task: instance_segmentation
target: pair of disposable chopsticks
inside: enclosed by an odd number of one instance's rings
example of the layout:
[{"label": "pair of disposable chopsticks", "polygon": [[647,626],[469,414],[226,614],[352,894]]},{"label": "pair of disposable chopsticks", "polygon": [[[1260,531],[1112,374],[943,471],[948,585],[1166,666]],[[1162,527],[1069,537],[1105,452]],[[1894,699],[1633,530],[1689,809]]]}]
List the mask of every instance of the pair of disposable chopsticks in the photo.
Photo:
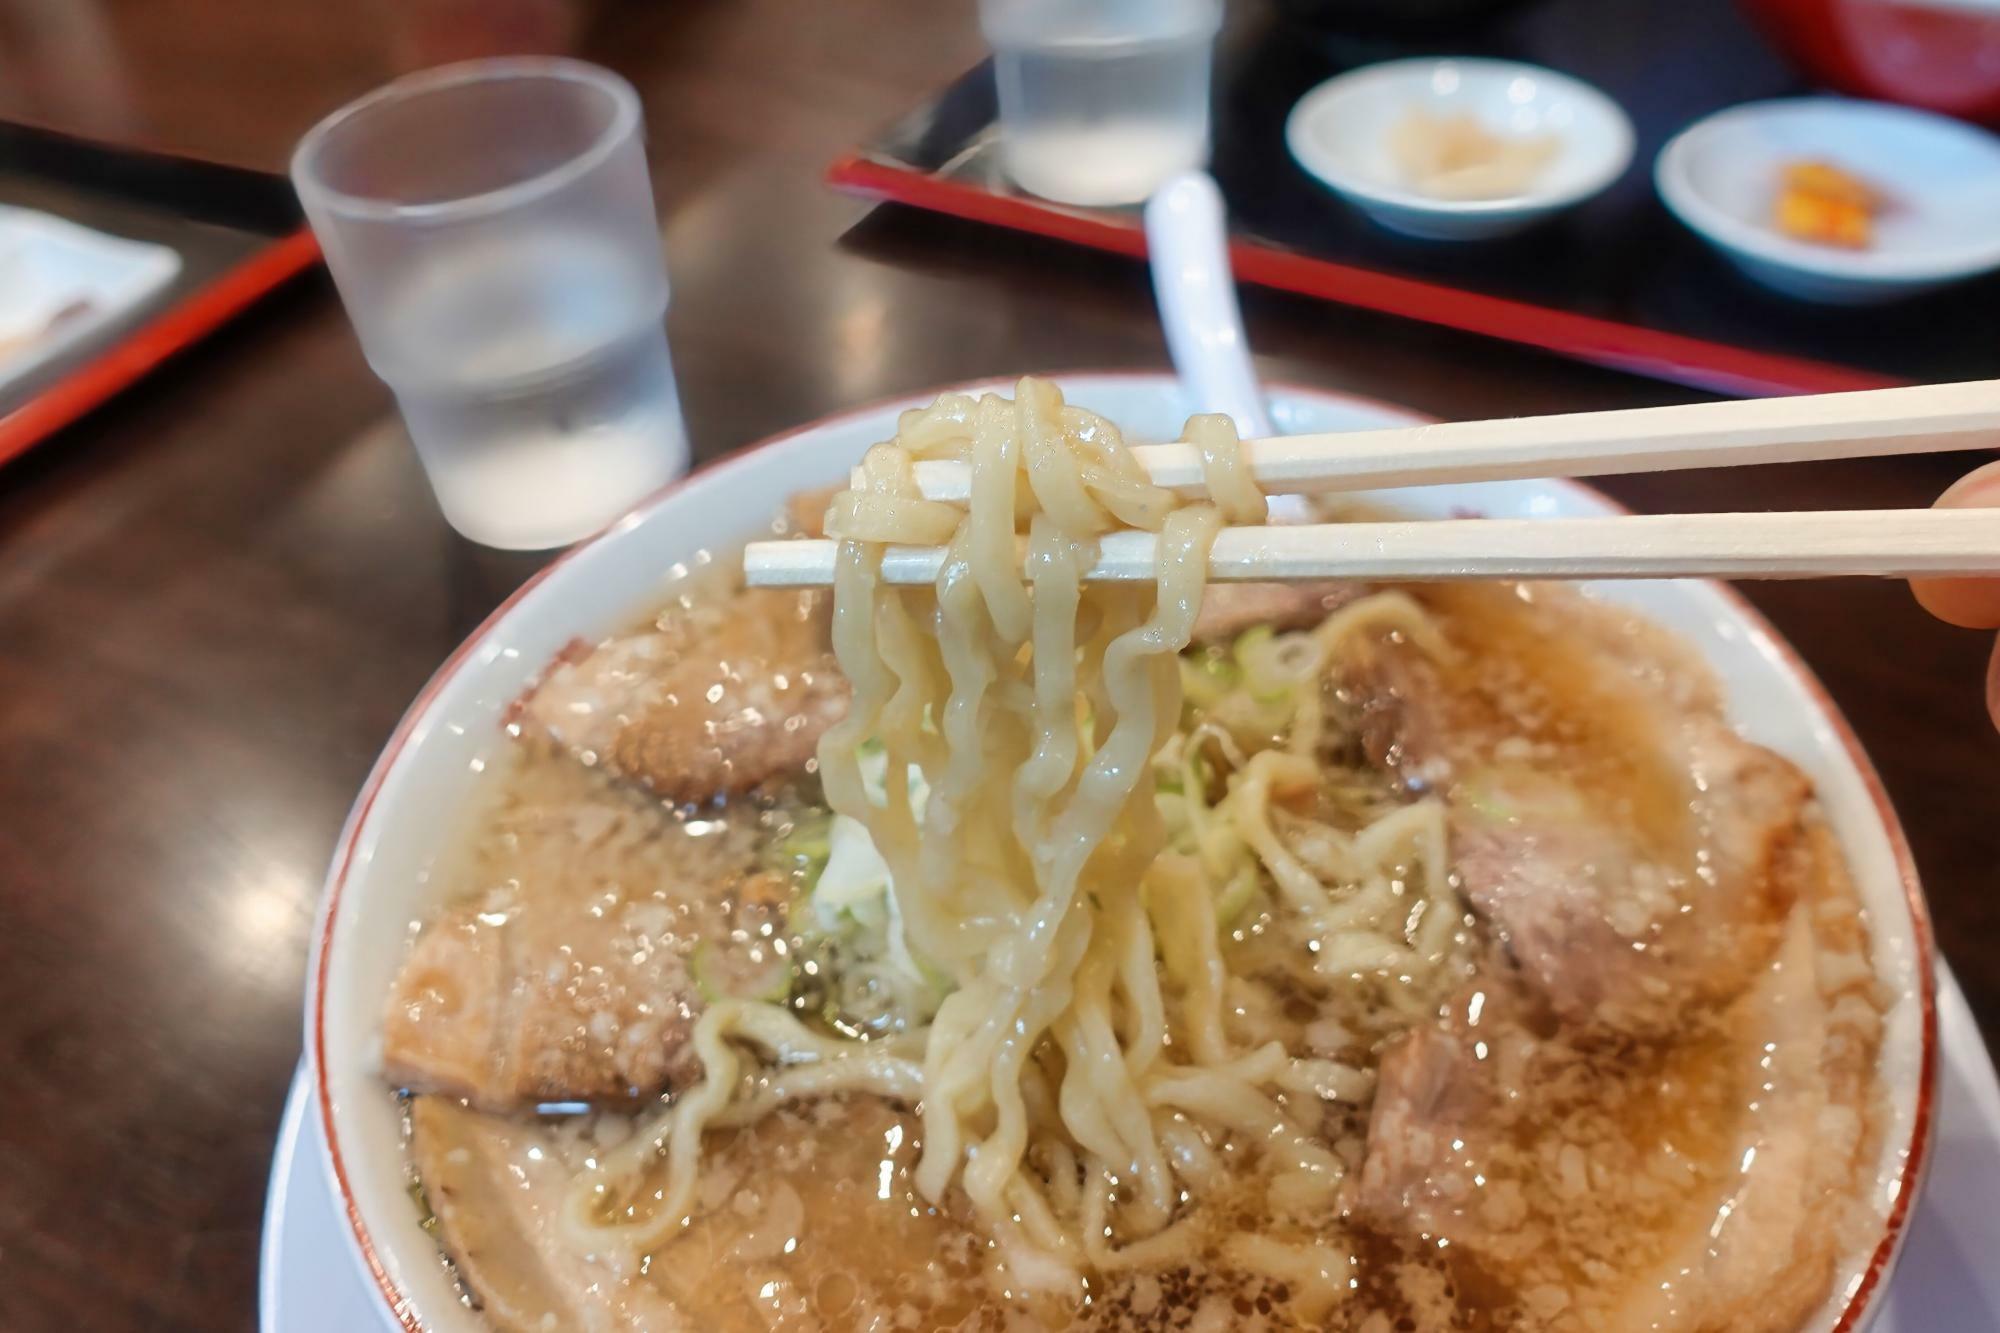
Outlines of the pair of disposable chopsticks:
[{"label": "pair of disposable chopsticks", "polygon": [[[1881,510],[1305,524],[1225,528],[1213,544],[1209,577],[1221,581],[1351,578],[1397,580],[2000,575],[2000,510]],[[1622,473],[1953,451],[2000,445],[2000,380],[1836,394],[1291,436],[1244,442],[1251,475],[1266,493],[1317,494],[1386,487]],[[813,586],[832,582],[837,543],[822,540],[753,543],[745,553],[746,580],[758,586]],[[1156,538],[1148,532],[1117,532],[1104,537],[1091,580],[1149,580],[1155,577]],[[1133,452],[1155,483],[1192,497],[1206,493],[1200,456],[1191,444],[1138,445]],[[892,547],[884,554],[883,579],[891,583],[931,583],[945,559],[942,548]],[[926,498],[964,503],[970,492],[969,468],[960,462],[928,461],[916,464],[916,481]]]}]

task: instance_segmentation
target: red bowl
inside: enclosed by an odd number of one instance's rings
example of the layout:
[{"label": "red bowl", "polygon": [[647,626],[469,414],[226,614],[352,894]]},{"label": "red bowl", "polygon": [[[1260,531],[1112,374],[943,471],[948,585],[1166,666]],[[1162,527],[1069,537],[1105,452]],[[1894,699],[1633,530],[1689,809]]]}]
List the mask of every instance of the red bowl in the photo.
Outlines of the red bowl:
[{"label": "red bowl", "polygon": [[1988,124],[2000,124],[2000,6],[1973,0],[1739,0],[1760,28],[1817,82],[1843,92],[1910,105]]}]

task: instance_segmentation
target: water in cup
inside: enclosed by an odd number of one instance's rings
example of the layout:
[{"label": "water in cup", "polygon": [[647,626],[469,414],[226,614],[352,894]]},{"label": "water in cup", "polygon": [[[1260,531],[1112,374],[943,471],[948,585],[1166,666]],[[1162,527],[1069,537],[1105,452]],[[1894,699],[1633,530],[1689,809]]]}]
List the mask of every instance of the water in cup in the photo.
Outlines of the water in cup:
[{"label": "water in cup", "polygon": [[392,301],[383,325],[392,352],[379,366],[396,394],[447,519],[464,534],[489,546],[545,548],[573,540],[683,470],[688,451],[655,287],[632,281],[620,252],[589,237],[548,230],[476,243],[431,266]]},{"label": "water in cup", "polygon": [[1169,176],[1205,165],[1209,150],[1209,99],[1211,52],[1219,18],[1212,0],[988,0],[982,11],[984,32],[994,49],[1006,171],[1022,189],[1058,201],[1090,206],[1141,201]]}]

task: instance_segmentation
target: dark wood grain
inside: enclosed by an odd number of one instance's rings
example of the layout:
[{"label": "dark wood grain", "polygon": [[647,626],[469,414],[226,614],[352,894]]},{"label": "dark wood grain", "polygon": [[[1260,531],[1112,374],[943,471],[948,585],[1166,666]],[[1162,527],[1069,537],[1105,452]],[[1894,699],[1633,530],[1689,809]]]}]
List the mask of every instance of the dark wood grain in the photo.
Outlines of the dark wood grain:
[{"label": "dark wood grain", "polygon": [[[449,534],[324,281],[310,282],[0,475],[0,1329],[205,1330],[252,1327],[263,1181],[282,1099],[300,1048],[300,995],[312,902],[348,802],[403,707],[457,640],[537,562],[475,550]],[[1164,353],[1139,267],[903,212],[876,215],[819,187],[820,167],[978,53],[968,0],[681,0],[542,12],[533,4],[467,37],[465,50],[573,41],[641,85],[675,289],[671,326],[692,434],[705,458],[840,406],[962,378],[1017,371],[1161,365]],[[307,0],[0,0],[0,77],[0,113],[271,168],[312,118],[405,63],[448,54],[467,6],[428,4],[416,36],[372,10]],[[1899,586],[1850,583],[1755,586],[1750,595],[1803,650],[1872,750],[1909,827],[1944,941],[1990,1034],[2000,1030],[2000,819],[1993,793],[2000,748],[1979,702],[1986,638],[1929,622]],[[1671,399],[1674,390],[1443,332],[1258,292],[1245,313],[1265,373],[1464,417],[1638,405]],[[1972,460],[1927,459],[1623,480],[1608,489],[1641,510],[1924,503]],[[53,76],[55,46],[90,96]]]}]

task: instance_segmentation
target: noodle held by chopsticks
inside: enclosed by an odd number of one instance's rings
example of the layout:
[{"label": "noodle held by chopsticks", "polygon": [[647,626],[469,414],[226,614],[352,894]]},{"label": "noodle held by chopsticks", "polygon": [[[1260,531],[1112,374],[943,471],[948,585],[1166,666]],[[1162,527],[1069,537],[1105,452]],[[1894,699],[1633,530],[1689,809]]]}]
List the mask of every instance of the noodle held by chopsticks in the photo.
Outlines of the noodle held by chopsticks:
[{"label": "noodle held by chopsticks", "polygon": [[[1438,910],[1412,929],[1434,937],[1450,915],[1440,804],[1421,800],[1351,834],[1315,826],[1315,853],[1336,872],[1331,880],[1292,849],[1271,815],[1292,767],[1310,784],[1321,719],[1317,677],[1357,628],[1392,623],[1423,648],[1446,651],[1418,606],[1394,594],[1357,601],[1315,637],[1294,719],[1300,748],[1260,753],[1205,821],[1205,854],[1171,851],[1152,772],[1182,713],[1181,662],[1203,597],[1210,543],[1222,525],[1262,522],[1265,510],[1226,417],[1194,417],[1185,437],[1200,449],[1212,501],[1189,502],[1149,483],[1111,422],[1064,402],[1052,384],[1024,378],[1012,398],[951,396],[903,416],[897,438],[868,451],[857,487],[834,498],[826,527],[840,541],[832,641],[854,700],[819,746],[819,774],[833,811],[861,822],[885,863],[907,948],[949,983],[930,1024],[875,1043],[820,1035],[778,1006],[730,1000],[703,1013],[694,1039],[706,1076],[580,1182],[562,1214],[566,1234],[583,1251],[626,1262],[669,1241],[691,1217],[704,1129],[745,1123],[786,1098],[866,1091],[922,1106],[918,1189],[935,1203],[960,1190],[1018,1290],[1054,1286],[1087,1271],[1178,1262],[1205,1242],[1192,1224],[1226,1143],[1258,1155],[1269,1175],[1266,1204],[1273,1219],[1310,1217],[1332,1207],[1343,1169],[1310,1122],[1317,1098],[1359,1095],[1367,1077],[1254,1032],[1258,982],[1234,975],[1218,935],[1218,891],[1245,876],[1272,887],[1277,909],[1316,953],[1380,955],[1413,972],[1436,964],[1440,941],[1405,936],[1401,878],[1419,879]],[[1320,1300],[1345,1292],[1338,1255],[1251,1236],[1229,1246],[1232,1263],[1265,1267]],[[1101,535],[1130,526],[1159,533],[1160,560],[1153,585],[1083,583]],[[889,587],[878,577],[885,546],[947,546],[936,587]],[[965,461],[973,479],[966,509],[921,498],[911,465],[931,457]],[[887,756],[879,796],[864,782],[860,754],[872,742]],[[665,1185],[643,1188],[664,1153]],[[1026,538],[1027,584],[1016,554]]]}]

